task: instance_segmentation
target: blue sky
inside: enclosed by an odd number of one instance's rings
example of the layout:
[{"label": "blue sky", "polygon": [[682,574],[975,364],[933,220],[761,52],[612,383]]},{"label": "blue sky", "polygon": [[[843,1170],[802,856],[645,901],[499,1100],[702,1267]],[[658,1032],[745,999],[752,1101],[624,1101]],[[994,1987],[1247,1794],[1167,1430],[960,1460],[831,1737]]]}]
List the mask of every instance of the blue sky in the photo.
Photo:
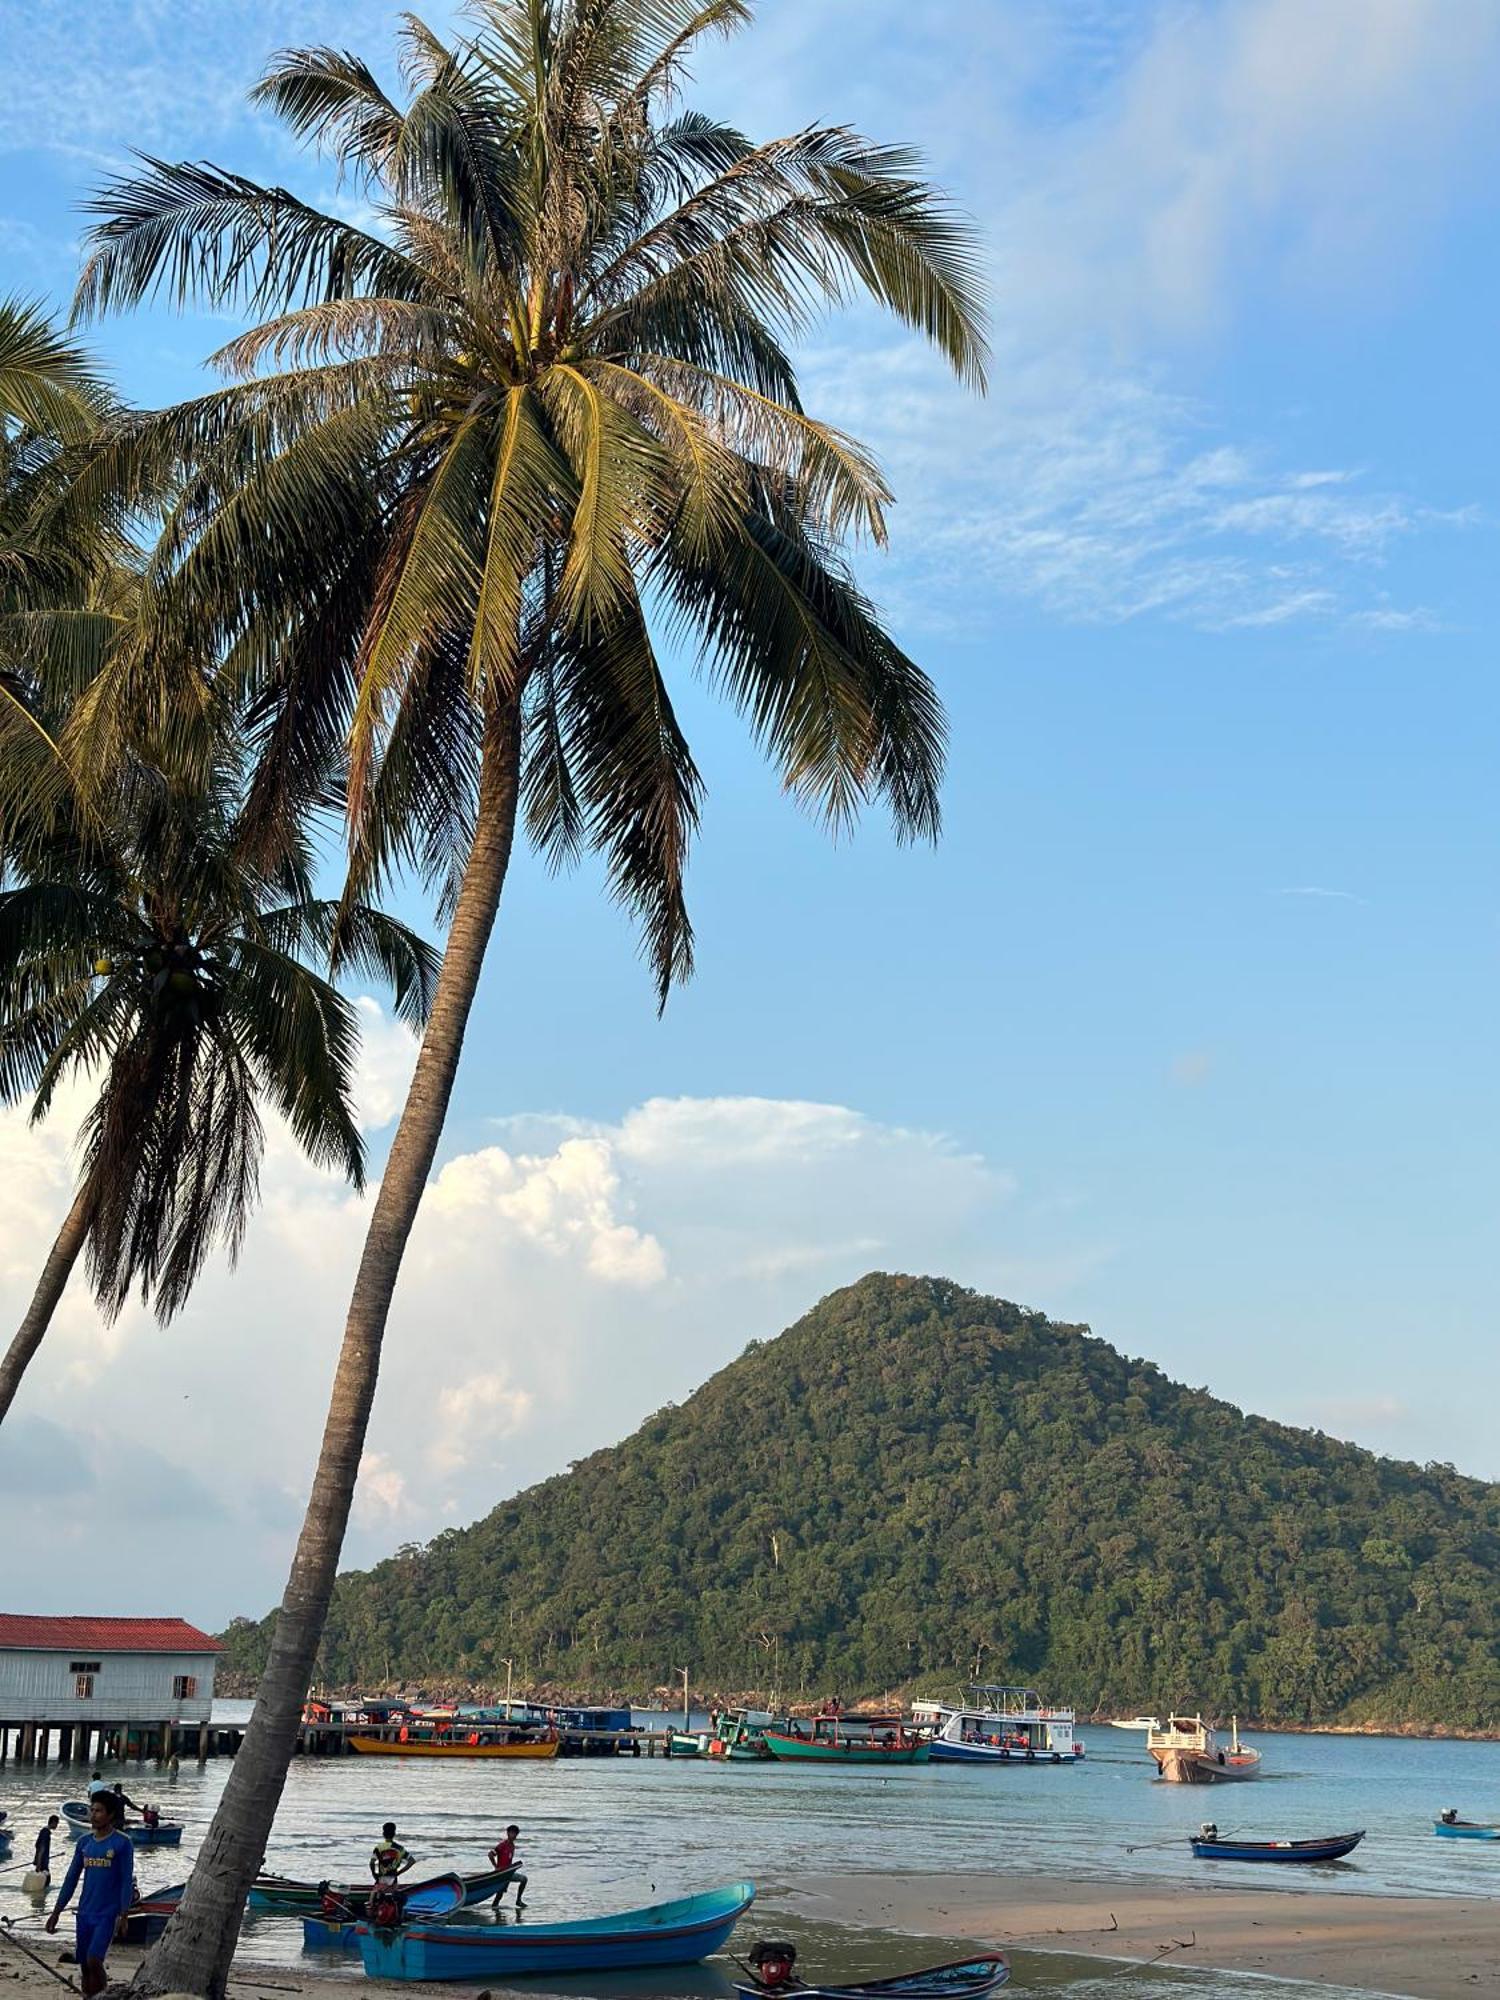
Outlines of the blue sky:
[{"label": "blue sky", "polygon": [[[996,325],[992,393],[977,406],[918,347],[861,311],[821,330],[802,356],[809,402],[878,446],[897,490],[890,551],[860,558],[867,582],[944,692],[953,731],[946,832],[936,852],[897,850],[875,819],[839,849],[785,803],[739,731],[681,668],[682,706],[712,790],[692,879],[700,973],[659,1022],[630,938],[590,872],[558,882],[526,864],[511,883],[445,1146],[446,1197],[484,1254],[432,1220],[404,1285],[352,1550],[364,1556],[458,1518],[598,1445],[865,1267],[936,1269],[1070,1319],[1248,1407],[1493,1478],[1496,1060],[1495,332],[1500,14],[1482,0],[1234,0],[1168,5],[762,0],[753,32],[704,56],[692,96],[764,135],[831,118],[916,144],[984,230]],[[278,1443],[252,1477],[223,1470],[223,1441],[267,1359],[296,1372],[316,1412],[359,1217],[278,1155],[240,1285],[213,1275],[176,1333],[129,1320],[105,1337],[77,1300],[6,1444],[14,1485],[51,1466],[64,1519],[88,1512],[63,1439],[98,1422],[164,1458],[220,1524],[256,1522],[253,1560],[211,1615],[274,1597],[313,1445],[312,1419],[265,1410]],[[394,17],[382,4],[279,0],[0,0],[5,43],[30,83],[0,105],[0,251],[6,288],[67,297],[85,193],[135,146],[231,165],[337,201],[332,175],[243,108],[242,93],[274,46],[331,36],[389,64]],[[96,332],[126,391],[146,401],[187,392],[225,324],[157,313]],[[13,1318],[66,1172],[58,1143],[11,1132],[16,1213],[33,1218],[0,1248],[0,1298]],[[380,1151],[403,1062],[399,1033],[372,1015],[371,1143]],[[411,1412],[437,1337],[450,1401],[424,1432]],[[166,1380],[197,1421],[159,1427]],[[339,1224],[296,1246],[319,1201]],[[32,1595],[77,1595],[37,1573]]]}]

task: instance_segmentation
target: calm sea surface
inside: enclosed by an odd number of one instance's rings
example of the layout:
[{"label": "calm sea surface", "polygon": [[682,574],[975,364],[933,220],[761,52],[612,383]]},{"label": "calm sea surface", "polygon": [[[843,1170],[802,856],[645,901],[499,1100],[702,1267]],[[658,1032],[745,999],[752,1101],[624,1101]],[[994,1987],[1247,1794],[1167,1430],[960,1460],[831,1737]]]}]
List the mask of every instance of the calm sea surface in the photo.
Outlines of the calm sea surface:
[{"label": "calm sea surface", "polygon": [[[1350,1861],[1321,1868],[1275,1870],[1276,1889],[1500,1896],[1500,1846],[1436,1840],[1430,1820],[1447,1805],[1469,1818],[1500,1819],[1500,1745],[1298,1736],[1258,1736],[1265,1774],[1252,1784],[1205,1790],[1157,1783],[1140,1736],[1099,1727],[1085,1733],[1089,1754],[1080,1766],[827,1771],[658,1759],[580,1759],[534,1764],[298,1759],[293,1765],[266,1859],[272,1868],[301,1878],[361,1879],[382,1819],[393,1818],[424,1872],[477,1868],[506,1821],[518,1821],[536,1917],[598,1913],[749,1876],[761,1887],[760,1914],[802,1941],[810,1961],[867,1976],[920,1962],[927,1947],[812,1925],[789,1910],[799,1877],[848,1869],[1168,1880],[1268,1886],[1264,1868],[1193,1862],[1185,1838],[1206,1817],[1249,1837],[1301,1836],[1367,1828],[1367,1839]],[[186,1824],[180,1851],[141,1851],[137,1870],[145,1887],[182,1879],[231,1766],[215,1759],[202,1772],[185,1762],[175,1782],[148,1765],[126,1768],[126,1790]],[[18,1886],[37,1824],[82,1785],[74,1767],[0,1771],[0,1802],[16,1835],[15,1868],[0,1875],[0,1916],[30,1917]],[[1112,1992],[1119,1974],[1051,1955],[1016,1953],[1013,1990],[1063,1990],[1071,2000]],[[1131,1974],[1134,2000],[1212,1993],[1270,1996],[1306,1990],[1182,1971]],[[728,1994],[725,1975],[712,1965],[675,1976],[528,1989],[618,1996]],[[243,1934],[247,1956],[289,1963],[302,1961],[299,1923],[250,1917]],[[248,1705],[221,1704],[222,1720],[248,1714]]]}]

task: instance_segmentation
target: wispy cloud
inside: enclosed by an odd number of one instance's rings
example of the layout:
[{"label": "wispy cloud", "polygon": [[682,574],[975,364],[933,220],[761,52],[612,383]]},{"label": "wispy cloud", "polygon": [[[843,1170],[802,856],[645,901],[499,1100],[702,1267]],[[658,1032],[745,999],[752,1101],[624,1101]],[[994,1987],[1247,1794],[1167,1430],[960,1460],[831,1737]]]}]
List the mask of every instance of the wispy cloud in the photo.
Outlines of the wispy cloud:
[{"label": "wispy cloud", "polygon": [[1347,890],[1314,885],[1302,885],[1282,889],[1277,892],[1281,897],[1343,902],[1368,907],[1368,899]]}]

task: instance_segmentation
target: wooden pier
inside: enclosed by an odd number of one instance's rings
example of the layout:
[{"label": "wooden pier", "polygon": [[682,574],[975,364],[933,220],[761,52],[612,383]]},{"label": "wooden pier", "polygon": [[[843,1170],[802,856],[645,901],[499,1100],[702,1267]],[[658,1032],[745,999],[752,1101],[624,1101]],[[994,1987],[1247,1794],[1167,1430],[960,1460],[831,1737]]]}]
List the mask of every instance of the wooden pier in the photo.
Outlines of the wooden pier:
[{"label": "wooden pier", "polygon": [[148,1725],[133,1723],[0,1721],[0,1766],[56,1763],[101,1766],[105,1761],[164,1764],[184,1756],[204,1764],[210,1757],[236,1754],[245,1734],[243,1726],[201,1721],[165,1721]]}]

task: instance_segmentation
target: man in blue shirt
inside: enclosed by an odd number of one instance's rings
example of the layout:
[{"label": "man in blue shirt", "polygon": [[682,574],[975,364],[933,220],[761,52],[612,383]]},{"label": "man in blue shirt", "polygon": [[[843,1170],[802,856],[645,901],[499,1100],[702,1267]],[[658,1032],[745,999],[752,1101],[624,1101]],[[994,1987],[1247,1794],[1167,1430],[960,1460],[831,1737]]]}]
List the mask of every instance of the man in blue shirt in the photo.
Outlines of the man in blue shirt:
[{"label": "man in blue shirt", "polygon": [[134,1896],[133,1849],[130,1839],[118,1830],[111,1801],[101,1794],[90,1799],[91,1834],[77,1841],[65,1880],[44,1928],[53,1933],[81,1877],[83,1886],[76,1914],[75,1958],[80,1970],[83,1995],[101,1994],[107,1982],[105,1956]]}]

